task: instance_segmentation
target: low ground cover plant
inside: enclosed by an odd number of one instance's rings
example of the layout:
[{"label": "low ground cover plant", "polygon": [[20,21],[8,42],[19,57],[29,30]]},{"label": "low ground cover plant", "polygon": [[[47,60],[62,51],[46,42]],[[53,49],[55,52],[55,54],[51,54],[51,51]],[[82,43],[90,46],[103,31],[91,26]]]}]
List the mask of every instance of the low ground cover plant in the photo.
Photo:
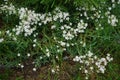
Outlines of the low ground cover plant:
[{"label": "low ground cover plant", "polygon": [[[57,7],[57,1],[55,0],[52,2],[47,3],[52,5],[47,7],[43,7],[44,9],[39,10],[38,5],[39,0],[35,0],[34,4],[38,6],[34,10],[34,6],[27,7],[23,6],[16,6],[19,4],[13,2],[12,4],[12,0],[8,1],[6,0],[2,2],[1,1],[0,10],[0,66],[4,66],[4,68],[13,68],[11,67],[18,68],[24,70],[25,67],[28,66],[32,65],[32,71],[37,71],[41,67],[44,65],[51,65],[48,71],[54,75],[59,75],[60,71],[61,73],[64,61],[73,62],[75,66],[73,67],[78,70],[77,71],[76,75],[78,75],[77,78],[73,78],[73,80],[89,79],[93,80],[113,80],[112,77],[107,77],[109,78],[105,79],[105,77],[101,78],[100,74],[106,75],[106,73],[112,71],[120,71],[118,67],[119,67],[119,63],[120,59],[119,60],[120,54],[119,56],[120,44],[120,10],[119,12],[120,6],[120,0],[100,0],[102,1],[96,0],[88,0],[82,1],[76,0],[72,2],[68,0],[65,1],[66,5],[61,5],[60,3]],[[118,74],[115,79],[115,80],[119,80],[120,79],[119,74]],[[48,2],[44,0],[41,1],[41,4]],[[117,63],[115,64],[111,64],[115,62],[113,61],[119,61],[114,63]],[[82,78],[81,79],[80,75],[83,74]],[[67,5],[71,3],[71,6]],[[83,2],[87,2],[83,4],[82,5]],[[111,76],[112,72],[111,74],[107,74]],[[113,76],[115,77],[115,73]],[[48,78],[46,80],[50,78],[48,76]],[[108,72],[107,70],[108,67]]]}]

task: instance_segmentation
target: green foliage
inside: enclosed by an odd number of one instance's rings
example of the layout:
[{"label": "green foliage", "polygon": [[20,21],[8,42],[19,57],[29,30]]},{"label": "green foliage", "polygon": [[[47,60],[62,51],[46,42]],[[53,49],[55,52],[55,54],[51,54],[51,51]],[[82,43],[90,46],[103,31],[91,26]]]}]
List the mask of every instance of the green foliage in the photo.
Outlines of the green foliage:
[{"label": "green foliage", "polygon": [[29,9],[33,9],[37,11],[38,12],[40,12],[47,11],[47,12],[52,10],[56,7],[60,6],[60,7],[64,6],[63,7],[71,9],[73,6],[77,6],[75,7],[79,6],[83,6],[89,8],[93,6],[95,6],[97,9],[101,4],[100,3],[107,1],[105,0],[100,0],[102,1],[96,0],[19,0],[21,1],[15,0],[10,0],[10,2],[11,2],[20,6],[21,6],[21,5],[25,7],[25,6],[31,8]]},{"label": "green foliage", "polygon": [[13,71],[8,70],[10,69],[4,69],[6,70],[2,69],[1,72],[3,71],[4,74],[1,74],[0,72],[0,80],[9,80],[9,77],[12,72]]}]

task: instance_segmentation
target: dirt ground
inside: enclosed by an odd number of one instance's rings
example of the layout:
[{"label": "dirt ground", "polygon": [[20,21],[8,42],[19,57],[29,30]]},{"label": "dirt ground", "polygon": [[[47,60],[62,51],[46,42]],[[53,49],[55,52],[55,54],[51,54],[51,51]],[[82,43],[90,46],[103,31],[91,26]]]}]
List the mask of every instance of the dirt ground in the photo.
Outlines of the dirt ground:
[{"label": "dirt ground", "polygon": [[[46,65],[39,67],[41,68],[37,68],[37,71],[33,71],[33,65],[25,65],[25,67],[23,69],[19,68],[15,68],[9,69],[11,70],[6,72],[10,74],[8,75],[4,75],[4,77],[9,77],[5,79],[12,80],[72,80],[72,77],[76,75],[76,72],[78,72],[78,70],[76,70],[75,65],[75,63],[71,61],[64,61],[61,65],[58,72],[57,73],[53,73],[51,72],[52,66],[53,65],[47,64]],[[6,70],[5,69],[1,69],[0,72],[0,74],[5,74]]]}]

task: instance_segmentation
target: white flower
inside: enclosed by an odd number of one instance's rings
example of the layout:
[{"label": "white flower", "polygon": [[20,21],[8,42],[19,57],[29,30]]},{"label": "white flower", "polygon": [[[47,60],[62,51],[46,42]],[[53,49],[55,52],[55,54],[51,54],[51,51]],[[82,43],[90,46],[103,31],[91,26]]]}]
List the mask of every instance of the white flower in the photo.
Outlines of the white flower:
[{"label": "white flower", "polygon": [[66,44],[66,43],[61,41],[60,44],[61,46],[65,46]]},{"label": "white flower", "polygon": [[84,16],[88,17],[87,16],[87,13],[85,12],[84,11]]},{"label": "white flower", "polygon": [[120,0],[118,0],[118,4],[120,4]]},{"label": "white flower", "polygon": [[50,57],[50,53],[48,52],[46,53],[47,57]]},{"label": "white flower", "polygon": [[41,57],[40,55],[40,59],[43,59],[42,55]]},{"label": "white flower", "polygon": [[97,62],[95,63],[97,67],[98,66],[101,65]]},{"label": "white flower", "polygon": [[57,26],[53,25],[52,24],[51,29],[55,29],[56,27]]},{"label": "white flower", "polygon": [[61,26],[61,30],[65,29],[63,28],[65,27]]},{"label": "white flower", "polygon": [[67,43],[66,46],[69,47],[70,45],[71,44]]},{"label": "white flower", "polygon": [[95,68],[91,67],[89,68],[92,70]]},{"label": "white flower", "polygon": [[88,57],[92,57],[93,53],[90,51],[88,51]]},{"label": "white flower", "polygon": [[84,73],[88,73],[88,70],[85,70]]},{"label": "white flower", "polygon": [[33,44],[33,47],[36,47],[36,44]]},{"label": "white flower", "polygon": [[82,70],[80,67],[79,70]]},{"label": "white flower", "polygon": [[74,61],[78,62],[80,59],[80,57],[76,56],[77,57],[73,58],[73,62]]},{"label": "white flower", "polygon": [[105,58],[101,58],[100,63],[105,65],[106,67],[107,63],[107,60]]},{"label": "white flower", "polygon": [[66,51],[66,48],[63,48],[63,51]]},{"label": "white flower", "polygon": [[43,25],[41,24],[43,23],[39,23],[39,26]]},{"label": "white flower", "polygon": [[111,0],[113,4],[115,1],[115,0]]},{"label": "white flower", "polygon": [[53,70],[52,68],[51,71],[54,75],[55,71],[54,68]]},{"label": "white flower", "polygon": [[113,60],[113,58],[109,56],[111,55],[109,54],[107,54],[106,58],[109,62]]},{"label": "white flower", "polygon": [[20,54],[20,53],[18,53],[17,55],[19,58]]},{"label": "white flower", "polygon": [[88,78],[86,75],[85,79],[87,80]]},{"label": "white flower", "polygon": [[112,15],[108,16],[108,23],[112,25],[113,26],[117,26],[118,20],[115,15]]},{"label": "white flower", "polygon": [[84,41],[83,46],[84,47],[86,47],[86,43]]},{"label": "white flower", "polygon": [[27,56],[30,57],[30,53],[28,53]]},{"label": "white flower", "polygon": [[105,68],[104,67],[100,67],[100,69],[99,69],[101,73],[104,73],[105,72]]},{"label": "white flower", "polygon": [[18,65],[21,66],[20,62]]},{"label": "white flower", "polygon": [[11,32],[8,30],[7,29],[6,34],[9,34]]},{"label": "white flower", "polygon": [[94,59],[97,59],[97,56],[95,54]]},{"label": "white flower", "polygon": [[58,48],[57,52],[59,53],[60,51]]},{"label": "white flower", "polygon": [[2,37],[0,40],[0,43],[4,41],[4,39]]},{"label": "white flower", "polygon": [[33,68],[33,71],[36,71],[36,68]]},{"label": "white flower", "polygon": [[46,49],[46,52],[49,52],[49,49]]},{"label": "white flower", "polygon": [[33,42],[37,42],[37,39],[34,39]]},{"label": "white flower", "polygon": [[89,61],[85,61],[85,63],[87,66],[91,64],[90,63]]},{"label": "white flower", "polygon": [[24,68],[24,65],[21,65],[21,68]]},{"label": "white flower", "polygon": [[[66,30],[63,30],[63,35],[65,35],[67,32]],[[63,36],[63,37],[65,37]]]}]

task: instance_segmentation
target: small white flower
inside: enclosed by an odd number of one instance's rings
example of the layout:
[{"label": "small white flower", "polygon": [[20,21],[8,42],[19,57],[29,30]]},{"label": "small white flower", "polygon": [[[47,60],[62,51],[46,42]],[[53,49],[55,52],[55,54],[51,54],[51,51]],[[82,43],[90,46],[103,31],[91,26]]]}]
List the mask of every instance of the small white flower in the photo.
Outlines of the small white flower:
[{"label": "small white flower", "polygon": [[43,24],[39,23],[39,27],[40,26]]},{"label": "small white flower", "polygon": [[21,65],[21,68],[24,68],[24,65]]},{"label": "small white flower", "polygon": [[88,80],[88,77],[86,75],[85,79]]},{"label": "small white flower", "polygon": [[113,26],[117,26],[118,20],[115,15],[112,15],[108,16],[108,23],[112,25]]},{"label": "small white flower", "polygon": [[57,57],[56,55],[56,59],[59,59],[58,55]]},{"label": "small white flower", "polygon": [[17,55],[19,58],[20,54],[20,53],[18,53]]},{"label": "small white flower", "polygon": [[51,29],[55,29],[56,27],[57,26],[53,25],[52,24]]},{"label": "small white flower", "polygon": [[88,57],[92,57],[93,53],[90,51],[88,51]]},{"label": "small white flower", "polygon": [[27,56],[30,57],[30,53],[28,53]]},{"label": "small white flower", "polygon": [[36,47],[36,44],[33,44],[33,47]]},{"label": "small white flower", "polygon": [[86,43],[84,41],[83,46],[84,47],[86,47]]},{"label": "small white flower", "polygon": [[65,46],[66,44],[66,43],[61,41],[61,43],[60,41],[61,46]]},{"label": "small white flower", "polygon": [[108,54],[106,55],[110,57],[110,54]]},{"label": "small white flower", "polygon": [[118,0],[118,4],[120,4],[120,0]]},{"label": "small white flower", "polygon": [[90,67],[91,70],[93,70],[93,67]]},{"label": "small white flower", "polygon": [[87,74],[88,72],[88,70],[86,70],[83,72]]},{"label": "small white flower", "polygon": [[104,73],[105,71],[105,69],[101,67],[99,68],[101,69],[99,69],[101,73]]},{"label": "small white flower", "polygon": [[99,62],[96,62],[95,65],[98,66],[100,65]]},{"label": "small white flower", "polygon": [[94,59],[97,59],[97,56],[95,54]]},{"label": "small white flower", "polygon": [[66,46],[69,47],[70,45],[71,44],[67,43]]},{"label": "small white flower", "polygon": [[0,40],[0,43],[4,41],[4,39],[2,37]]},{"label": "small white flower", "polygon": [[37,39],[34,39],[33,42],[37,42]]},{"label": "small white flower", "polygon": [[36,68],[33,68],[33,71],[36,71]]},{"label": "small white flower", "polygon": [[21,66],[20,62],[18,65]]},{"label": "small white flower", "polygon": [[7,29],[6,34],[9,34],[11,32],[8,30]]},{"label": "small white flower", "polygon": [[80,67],[79,70],[82,70]]},{"label": "small white flower", "polygon": [[46,52],[49,52],[49,49],[46,49]]},{"label": "small white flower", "polygon": [[50,53],[48,52],[46,53],[47,57],[50,57]]},{"label": "small white flower", "polygon": [[115,1],[115,0],[111,0],[113,4]]},{"label": "small white flower", "polygon": [[40,56],[40,59],[42,59],[44,58]]},{"label": "small white flower", "polygon": [[65,29],[64,28],[64,26],[61,26],[61,30]]},{"label": "small white flower", "polygon": [[78,62],[80,59],[77,55],[74,59],[73,57],[73,61],[74,61]]},{"label": "small white flower", "polygon": [[60,51],[58,48],[57,52],[59,53]]},{"label": "small white flower", "polygon": [[85,61],[85,63],[87,66],[90,65],[89,61]]},{"label": "small white flower", "polygon": [[53,70],[52,68],[51,71],[54,75],[55,71],[54,68]]}]

